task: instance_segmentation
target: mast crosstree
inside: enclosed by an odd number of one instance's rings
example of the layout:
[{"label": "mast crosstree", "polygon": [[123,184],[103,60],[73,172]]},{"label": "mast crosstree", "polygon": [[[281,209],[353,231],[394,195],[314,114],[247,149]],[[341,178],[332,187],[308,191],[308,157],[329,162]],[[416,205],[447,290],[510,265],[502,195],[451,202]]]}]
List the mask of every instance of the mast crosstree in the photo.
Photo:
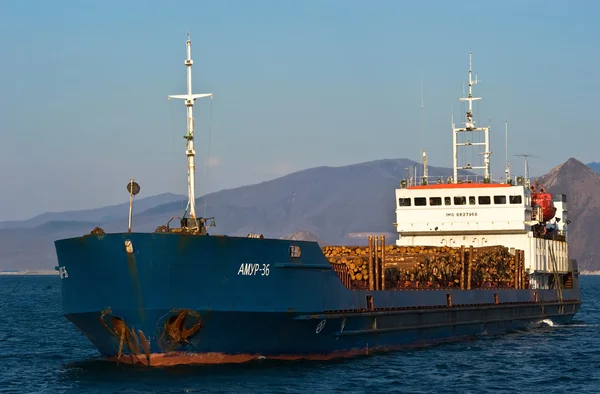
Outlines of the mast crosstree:
[{"label": "mast crosstree", "polygon": [[186,152],[188,168],[188,204],[190,221],[188,222],[191,227],[199,227],[196,221],[195,200],[195,160],[194,137],[194,128],[193,107],[195,99],[209,97],[213,99],[213,93],[192,94],[192,69],[193,61],[191,58],[191,42],[190,35],[188,32],[186,44],[187,57],[184,63],[187,68],[187,94],[179,95],[168,95],[169,99],[183,99],[187,108],[187,132],[184,137],[186,140]]}]

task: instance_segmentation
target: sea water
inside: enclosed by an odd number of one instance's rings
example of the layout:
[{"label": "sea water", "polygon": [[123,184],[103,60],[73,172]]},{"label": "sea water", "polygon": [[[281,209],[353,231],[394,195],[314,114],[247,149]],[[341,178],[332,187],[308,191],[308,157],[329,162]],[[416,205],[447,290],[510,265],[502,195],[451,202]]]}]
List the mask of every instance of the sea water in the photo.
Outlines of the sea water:
[{"label": "sea water", "polygon": [[76,328],[61,315],[60,279],[56,276],[0,276],[0,393],[80,392],[84,393],[184,393],[188,392],[217,393],[367,393],[383,392],[444,393],[488,393],[492,392],[519,393],[600,393],[600,276],[581,276],[582,308],[572,324],[561,326],[548,320],[543,328],[491,337],[484,336],[475,340],[340,361],[257,362],[243,365],[181,366],[152,369],[139,366],[118,365],[102,360],[96,350]]}]

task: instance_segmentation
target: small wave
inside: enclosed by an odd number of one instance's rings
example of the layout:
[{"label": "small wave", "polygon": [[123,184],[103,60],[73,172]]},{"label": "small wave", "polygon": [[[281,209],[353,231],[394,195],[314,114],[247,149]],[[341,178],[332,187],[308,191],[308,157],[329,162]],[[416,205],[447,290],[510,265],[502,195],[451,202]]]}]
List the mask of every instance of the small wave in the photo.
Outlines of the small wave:
[{"label": "small wave", "polygon": [[544,325],[552,327],[558,326],[559,325],[555,323],[550,319],[545,319],[540,322],[540,323],[542,326]]},{"label": "small wave", "polygon": [[600,326],[600,324],[569,324],[568,327],[596,327]]}]

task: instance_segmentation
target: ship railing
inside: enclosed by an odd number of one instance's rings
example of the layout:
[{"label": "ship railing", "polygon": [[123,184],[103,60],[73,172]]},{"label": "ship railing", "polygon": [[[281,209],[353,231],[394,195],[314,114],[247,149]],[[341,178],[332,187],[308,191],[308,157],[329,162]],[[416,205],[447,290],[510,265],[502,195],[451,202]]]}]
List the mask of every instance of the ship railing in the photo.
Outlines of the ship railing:
[{"label": "ship railing", "polygon": [[352,280],[351,274],[347,265],[343,263],[330,262],[332,267],[338,276],[343,285],[347,288],[353,290],[369,290],[369,284],[367,280]]},{"label": "ship railing", "polygon": [[331,265],[334,270],[337,274],[341,281],[344,286],[348,288],[352,288],[352,280],[349,271],[348,267],[346,264],[340,263],[330,262]]},{"label": "ship railing", "polygon": [[[389,281],[386,285],[386,289],[391,290],[424,290],[428,289],[451,290],[460,290],[460,285],[452,281],[403,281],[393,282]],[[479,282],[474,280],[471,284],[471,289],[514,289],[514,282],[510,281],[485,281]]]},{"label": "ship railing", "polygon": [[534,232],[535,239],[536,238],[538,238],[557,241],[566,242],[566,231],[562,230],[558,230],[558,231],[547,232],[543,233],[544,232],[538,231]]},{"label": "ship railing", "polygon": [[456,183],[460,184],[465,183],[482,183],[505,184],[510,182],[513,186],[519,184],[519,179],[522,185],[523,184],[522,177],[515,177],[507,182],[505,178],[502,177],[498,178],[493,178],[493,177],[486,181],[485,177],[481,175],[459,175],[457,180],[452,179],[452,177],[444,176],[430,176],[426,177],[422,176],[416,178],[412,177],[406,179],[402,182],[407,186],[416,186],[437,184]]}]

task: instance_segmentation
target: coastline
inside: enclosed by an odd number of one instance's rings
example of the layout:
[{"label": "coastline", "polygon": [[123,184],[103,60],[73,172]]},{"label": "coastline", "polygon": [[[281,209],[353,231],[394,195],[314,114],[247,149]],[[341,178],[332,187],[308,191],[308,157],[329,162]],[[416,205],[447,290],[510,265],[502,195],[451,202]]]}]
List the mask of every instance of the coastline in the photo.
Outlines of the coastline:
[{"label": "coastline", "polygon": [[0,271],[0,276],[38,276],[42,275],[46,276],[50,275],[54,275],[58,276],[59,272],[55,270],[31,270],[25,269],[27,270],[11,271]]}]

